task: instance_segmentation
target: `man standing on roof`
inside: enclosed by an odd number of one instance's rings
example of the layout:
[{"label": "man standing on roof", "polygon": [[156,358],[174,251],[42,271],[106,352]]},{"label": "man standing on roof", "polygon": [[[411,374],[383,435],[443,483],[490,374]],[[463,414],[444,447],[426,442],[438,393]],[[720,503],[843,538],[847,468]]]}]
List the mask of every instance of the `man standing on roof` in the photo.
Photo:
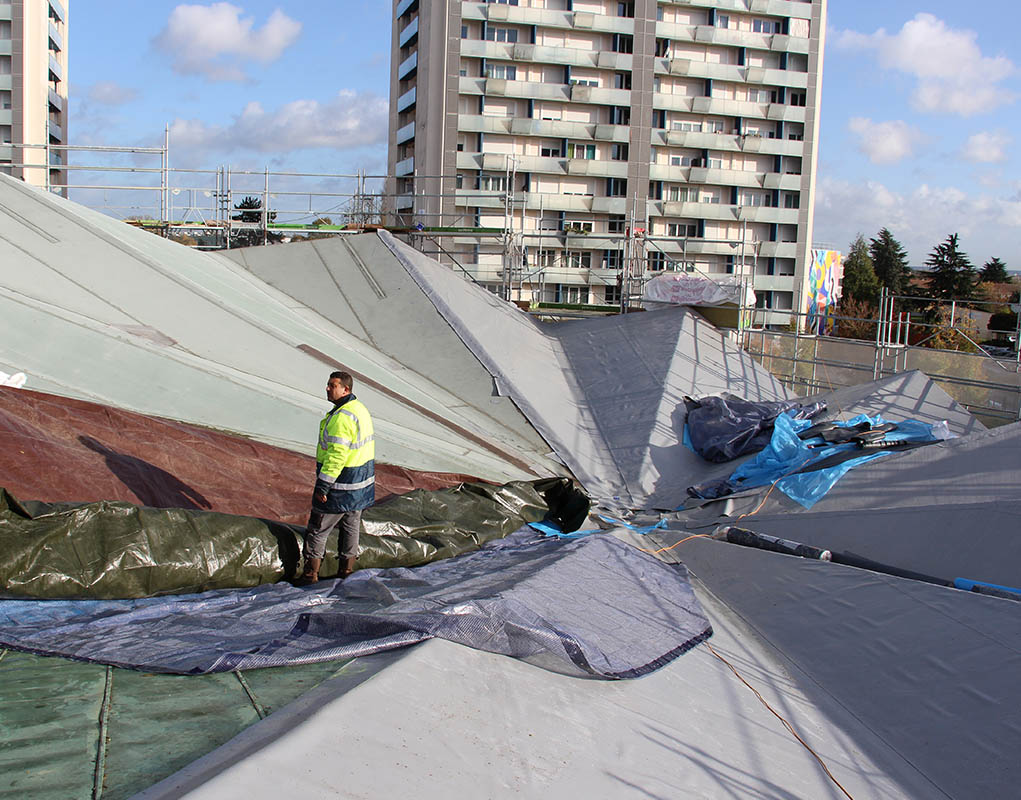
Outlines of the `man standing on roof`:
[{"label": "man standing on roof", "polygon": [[317,473],[309,522],[304,535],[303,559],[304,569],[296,584],[302,586],[317,582],[330,531],[340,523],[340,579],[347,578],[354,570],[358,552],[361,512],[374,503],[374,449],[373,426],[368,410],[352,393],[353,377],[346,371],[331,372],[326,389],[326,396],[334,405],[320,423],[317,447]]}]

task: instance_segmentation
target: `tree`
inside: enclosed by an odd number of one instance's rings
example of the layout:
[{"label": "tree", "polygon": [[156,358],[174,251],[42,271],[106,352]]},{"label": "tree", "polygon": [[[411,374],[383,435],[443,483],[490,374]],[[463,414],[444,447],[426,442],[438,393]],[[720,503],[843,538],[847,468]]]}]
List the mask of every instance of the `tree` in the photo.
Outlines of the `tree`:
[{"label": "tree", "polygon": [[997,257],[994,257],[984,264],[979,276],[979,281],[983,283],[1008,283],[1010,279],[1007,273],[1005,264]]},{"label": "tree", "polygon": [[881,286],[885,286],[895,294],[905,294],[908,290],[912,273],[908,265],[907,254],[902,245],[895,239],[890,231],[884,227],[879,233],[877,237],[870,240],[869,251],[872,261],[875,274]]},{"label": "tree", "polygon": [[850,300],[854,300],[869,304],[875,303],[880,292],[880,286],[863,235],[859,234],[851,245],[848,255],[844,261],[844,268],[841,297]]},{"label": "tree", "polygon": [[946,240],[935,247],[925,263],[931,268],[927,278],[929,285],[930,294],[934,299],[947,300],[961,300],[969,298],[974,291],[977,280],[976,272],[966,254],[958,249],[958,234],[948,235]]},{"label": "tree", "polygon": [[[262,203],[261,199],[255,196],[246,196],[233,207],[241,213],[232,216],[231,220],[252,224],[261,224],[263,220]],[[251,246],[264,244],[264,233],[260,230],[245,228],[233,232],[234,246]],[[275,243],[280,241],[280,235],[268,233],[265,236],[265,243]],[[266,223],[274,221],[277,216],[276,212],[269,212],[266,216]]]}]

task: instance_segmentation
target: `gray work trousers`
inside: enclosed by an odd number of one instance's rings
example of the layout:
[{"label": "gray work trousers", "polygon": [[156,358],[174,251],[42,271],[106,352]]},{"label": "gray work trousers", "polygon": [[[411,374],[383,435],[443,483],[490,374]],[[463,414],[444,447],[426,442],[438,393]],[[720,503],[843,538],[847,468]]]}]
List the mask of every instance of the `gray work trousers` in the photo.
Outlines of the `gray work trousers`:
[{"label": "gray work trousers", "polygon": [[322,559],[325,555],[327,539],[334,526],[340,524],[339,535],[339,556],[343,559],[357,556],[358,552],[361,510],[344,512],[335,514],[325,513],[312,509],[304,536],[303,559],[316,558]]}]

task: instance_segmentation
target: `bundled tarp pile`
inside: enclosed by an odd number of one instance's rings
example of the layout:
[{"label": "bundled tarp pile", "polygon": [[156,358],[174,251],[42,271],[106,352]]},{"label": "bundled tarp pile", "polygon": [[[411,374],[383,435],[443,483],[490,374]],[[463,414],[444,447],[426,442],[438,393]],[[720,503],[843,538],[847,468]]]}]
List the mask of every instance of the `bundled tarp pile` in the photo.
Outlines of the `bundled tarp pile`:
[{"label": "bundled tarp pile", "polygon": [[[259,518],[196,510],[151,508],[122,502],[66,503],[22,502],[5,490],[0,490],[0,596],[47,598],[135,598],[227,588],[251,587],[292,577],[297,569],[301,528]],[[585,497],[568,479],[552,479],[495,486],[476,482],[434,491],[416,490],[365,511],[360,567],[415,566],[476,549],[484,543],[507,535],[526,523],[550,517],[580,525],[588,507]],[[336,531],[328,542],[323,574],[337,573]]]}]

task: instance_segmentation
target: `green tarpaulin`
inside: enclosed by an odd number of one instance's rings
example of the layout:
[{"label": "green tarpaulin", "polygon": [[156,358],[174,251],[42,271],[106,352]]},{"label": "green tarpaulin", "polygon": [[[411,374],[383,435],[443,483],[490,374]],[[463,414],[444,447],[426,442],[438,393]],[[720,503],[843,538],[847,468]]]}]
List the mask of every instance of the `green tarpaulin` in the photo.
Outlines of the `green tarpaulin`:
[{"label": "green tarpaulin", "polygon": [[[82,504],[23,502],[0,488],[0,595],[10,598],[117,599],[255,586],[294,577],[298,563],[302,529],[291,525],[256,518],[193,510],[152,508],[107,501]],[[413,566],[474,550],[487,541],[505,536],[525,524],[551,516],[572,529],[579,525],[588,509],[587,499],[569,480],[563,478],[495,485],[472,483],[435,491],[415,490],[364,511],[359,568]],[[329,578],[338,571],[336,531],[331,536],[321,574]]]}]

